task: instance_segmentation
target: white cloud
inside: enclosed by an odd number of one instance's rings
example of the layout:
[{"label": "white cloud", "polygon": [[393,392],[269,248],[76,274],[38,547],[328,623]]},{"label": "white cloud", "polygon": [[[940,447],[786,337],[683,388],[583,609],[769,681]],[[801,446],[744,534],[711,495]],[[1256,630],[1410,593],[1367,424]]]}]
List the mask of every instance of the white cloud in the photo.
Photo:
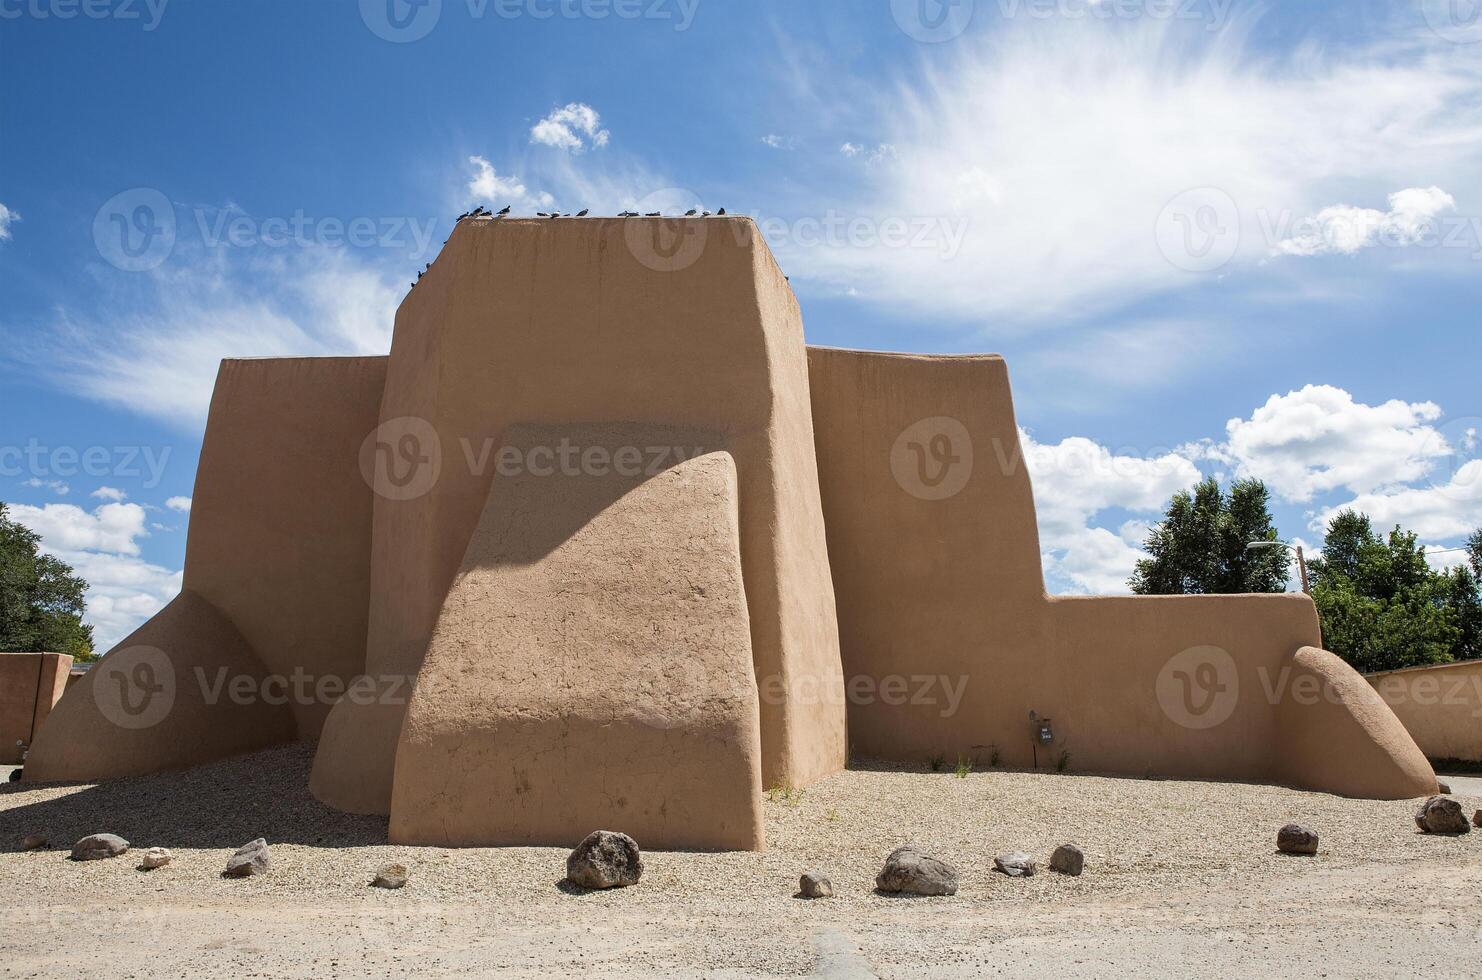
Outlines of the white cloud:
[{"label": "white cloud", "polygon": [[169,498],[165,502],[165,506],[169,509],[184,513],[189,513],[191,509],[192,498],[181,496],[174,496]]},{"label": "white cloud", "polygon": [[141,505],[129,503],[107,503],[89,512],[71,504],[46,504],[40,507],[18,504],[10,505],[11,518],[40,535],[44,545],[53,550],[72,552],[95,551],[137,556],[140,551],[136,539],[147,536],[145,525],[146,513]]},{"label": "white cloud", "polygon": [[389,279],[351,251],[307,246],[273,254],[227,248],[193,250],[179,244],[169,262],[148,274],[137,274],[121,284],[119,295],[105,294],[87,311],[64,307],[44,337],[19,353],[62,390],[158,419],[185,431],[198,432],[203,424],[221,359],[228,357],[354,355],[384,354],[388,351],[395,310],[406,290],[405,281]]},{"label": "white cloud", "polygon": [[25,481],[23,485],[31,488],[40,489],[44,488],[50,490],[58,496],[67,496],[70,492],[70,485],[60,480],[45,480],[34,477]]},{"label": "white cloud", "polygon": [[783,149],[790,150],[795,147],[795,140],[791,137],[785,137],[775,134],[769,134],[761,138],[762,143],[774,149]]},{"label": "white cloud", "polygon": [[11,239],[12,235],[10,228],[12,224],[21,220],[21,216],[0,202],[0,241],[5,241]]},{"label": "white cloud", "polygon": [[182,572],[170,570],[134,557],[123,555],[57,550],[46,546],[45,550],[68,563],[89,585],[85,594],[86,612],[84,620],[94,626],[94,645],[97,652],[106,652],[168,603],[182,588]]},{"label": "white cloud", "polygon": [[533,127],[530,133],[530,142],[579,153],[590,147],[596,148],[606,146],[610,137],[609,131],[600,128],[600,115],[595,109],[583,103],[574,102],[553,111]]},{"label": "white cloud", "polygon": [[1435,571],[1445,571],[1453,568],[1464,567],[1470,568],[1470,562],[1469,557],[1465,550],[1441,545],[1425,545],[1427,562]]},{"label": "white cloud", "polygon": [[1427,188],[1410,188],[1389,195],[1390,210],[1386,212],[1340,204],[1322,209],[1314,216],[1300,223],[1298,233],[1277,243],[1272,250],[1274,255],[1309,256],[1335,253],[1351,255],[1364,248],[1380,244],[1395,246],[1412,245],[1426,236],[1440,241],[1439,231],[1432,222],[1438,215],[1456,208],[1454,197],[1439,188],[1434,186]]},{"label": "white cloud", "polygon": [[1116,509],[1157,515],[1175,492],[1190,487],[1202,477],[1191,460],[1173,452],[1151,457],[1115,453],[1089,439],[1073,436],[1053,445],[1039,444],[1026,432],[1021,432],[1021,440],[1032,479],[1047,576],[1064,580],[1076,589],[1096,593],[1124,593],[1149,525],[1145,521],[1127,520],[1117,533],[1088,524],[1101,512]]},{"label": "white cloud", "polygon": [[1336,513],[1346,508],[1369,515],[1376,530],[1383,532],[1397,525],[1424,538],[1445,540],[1463,536],[1482,526],[1482,459],[1472,459],[1455,466],[1443,479],[1436,479],[1423,486],[1413,486],[1390,491],[1361,494],[1342,504],[1326,508],[1319,512],[1313,523],[1314,530],[1324,528]]},{"label": "white cloud", "polygon": [[[960,38],[911,79],[851,80],[851,119],[867,116],[895,151],[894,165],[850,171],[854,183],[830,189],[838,208],[871,220],[962,218],[969,229],[962,248],[950,256],[934,249],[797,247],[784,257],[793,273],[909,312],[1003,326],[1060,322],[1067,313],[1086,316],[1164,292],[1208,284],[1212,277],[1178,268],[1159,248],[1160,217],[1171,200],[1192,188],[1217,188],[1234,201],[1241,238],[1226,275],[1258,267],[1274,244],[1261,226],[1260,215],[1313,214],[1334,199],[1335,189],[1378,196],[1425,178],[1442,186],[1473,187],[1482,182],[1482,48],[1413,39],[1322,50],[1297,44],[1285,55],[1254,51],[1243,24],[1220,29],[1149,18],[1111,22],[1020,19],[996,31]],[[796,209],[816,208],[819,187],[799,187]],[[1426,203],[1410,194],[1397,202],[1407,215]],[[814,64],[811,74],[837,76],[840,66]],[[839,173],[820,167],[818,180],[842,184]],[[866,147],[850,142],[840,149],[845,156],[864,154]]]},{"label": "white cloud", "polygon": [[1246,420],[1232,419],[1227,424],[1227,442],[1205,449],[1207,457],[1234,465],[1238,476],[1259,478],[1284,499],[1300,502],[1311,501],[1315,495],[1342,488],[1361,494],[1388,486],[1409,483],[1426,476],[1439,460],[1454,452],[1444,435],[1431,424],[1441,418],[1441,408],[1432,402],[1408,403],[1395,399],[1373,407],[1356,401],[1346,390],[1326,385],[1310,385],[1284,395],[1273,395]]},{"label": "white cloud", "polygon": [[89,495],[95,498],[117,502],[122,502],[127,498],[127,494],[123,491],[117,488],[104,486],[97,489]]},{"label": "white cloud", "polygon": [[534,207],[548,207],[555,201],[549,193],[530,191],[518,177],[500,177],[491,163],[485,158],[476,155],[469,157],[469,161],[475,168],[475,173],[468,183],[468,196],[475,201],[509,204],[526,209]]},{"label": "white cloud", "polygon": [[95,648],[103,653],[144,622],[180,591],[183,574],[140,559],[138,539],[147,536],[144,508],[136,503],[106,503],[89,512],[71,505],[49,504],[40,508],[11,504],[11,518],[41,535],[40,550],[64,561],[87,582],[85,622],[93,624]]}]

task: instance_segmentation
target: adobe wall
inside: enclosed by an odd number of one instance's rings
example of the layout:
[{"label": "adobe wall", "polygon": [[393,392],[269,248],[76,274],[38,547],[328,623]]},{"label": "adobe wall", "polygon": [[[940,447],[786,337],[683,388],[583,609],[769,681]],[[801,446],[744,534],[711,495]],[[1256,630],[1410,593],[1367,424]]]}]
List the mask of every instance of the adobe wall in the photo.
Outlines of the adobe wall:
[{"label": "adobe wall", "polygon": [[[369,596],[372,491],[360,468],[361,445],[376,426],[387,365],[386,357],[224,359],[217,378],[193,494],[183,586],[206,599],[231,620],[268,672],[291,678],[297,670],[316,685],[323,677],[346,683],[361,672],[364,662]],[[292,706],[300,739],[316,739],[331,705],[315,696],[293,697]]]},{"label": "adobe wall", "polygon": [[[1311,670],[1297,661],[1299,649],[1320,644],[1316,610],[1305,596],[1049,598],[1044,590],[1032,488],[1022,457],[1006,366],[997,356],[916,356],[811,348],[809,354],[820,479],[838,611],[853,753],[919,765],[934,755],[1000,760],[1006,766],[1054,765],[1063,751],[1073,769],[1169,777],[1278,780],[1340,792],[1413,797],[1435,782],[1394,717],[1362,707],[1296,703],[1290,699],[1290,678]],[[1312,742],[1343,740],[1379,746],[1383,761],[1314,754],[1305,766],[1289,766],[1283,730]],[[1056,741],[1042,748],[1031,741],[1030,711],[1051,721]],[[1340,689],[1358,675],[1323,665],[1327,687]],[[1382,774],[1371,781],[1354,774],[1362,765]]]},{"label": "adobe wall", "polygon": [[[245,640],[228,619],[208,601],[187,589],[72,683],[38,733],[23,775],[27,781],[92,781],[187,767],[293,740],[296,733],[292,709],[257,696],[268,675]],[[249,696],[233,695],[232,681],[238,678]]]},{"label": "adobe wall", "polygon": [[1482,660],[1403,669],[1367,675],[1366,679],[1405,726],[1427,758],[1435,760],[1460,760],[1482,763]]},{"label": "adobe wall", "polygon": [[[626,424],[574,426],[514,426],[504,443],[524,464],[498,476],[439,618],[400,737],[390,821],[390,841],[414,845],[575,845],[595,827],[618,827],[650,846],[668,849],[762,849],[760,723],[741,563],[735,466],[713,433]],[[623,461],[624,446],[682,446],[686,457],[652,473]],[[569,442],[594,464],[566,473],[536,455]]]},{"label": "adobe wall", "polygon": [[[696,220],[462,221],[434,265],[399,309],[381,418],[386,439],[403,445],[412,433],[427,484],[388,478],[374,505],[368,674],[416,674],[438,615],[490,493],[496,452],[508,425],[530,419],[554,425],[615,419],[707,429],[723,434],[738,472],[741,546],[756,676],[785,693],[761,704],[763,779],[801,785],[841,768],[845,760],[843,705],[802,704],[788,692],[839,682],[837,625],[818,494],[801,317],[791,290],[748,218]],[[386,813],[390,803],[394,744],[401,719],[397,710],[341,704],[328,722],[310,786],[320,799],[346,809]],[[654,245],[653,235],[681,235],[673,250]]]},{"label": "adobe wall", "polygon": [[0,653],[0,764],[21,764],[23,752],[17,742],[30,744],[63,692],[73,659],[70,655],[53,653]]}]

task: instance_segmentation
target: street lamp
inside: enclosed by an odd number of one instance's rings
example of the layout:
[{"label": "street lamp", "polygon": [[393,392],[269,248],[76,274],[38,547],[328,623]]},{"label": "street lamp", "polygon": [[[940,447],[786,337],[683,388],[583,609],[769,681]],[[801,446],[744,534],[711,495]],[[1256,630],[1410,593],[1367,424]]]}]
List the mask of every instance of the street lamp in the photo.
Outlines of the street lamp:
[{"label": "street lamp", "polygon": [[1248,552],[1253,550],[1269,548],[1286,548],[1295,552],[1298,561],[1302,587],[1303,592],[1310,595],[1310,589],[1307,569],[1303,547],[1289,542],[1278,541],[1257,541],[1248,543],[1245,550]]}]

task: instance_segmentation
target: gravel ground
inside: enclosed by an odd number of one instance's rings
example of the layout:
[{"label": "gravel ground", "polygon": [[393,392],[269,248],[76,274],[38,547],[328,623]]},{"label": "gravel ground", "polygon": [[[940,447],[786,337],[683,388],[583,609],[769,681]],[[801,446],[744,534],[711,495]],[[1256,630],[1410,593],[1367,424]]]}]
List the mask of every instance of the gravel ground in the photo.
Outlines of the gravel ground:
[{"label": "gravel ground", "polygon": [[[296,745],[183,772],[84,786],[0,786],[0,909],[7,949],[0,976],[75,974],[82,964],[70,938],[118,931],[151,952],[130,966],[137,976],[261,972],[266,976],[382,973],[403,967],[448,974],[489,971],[726,975],[799,975],[834,961],[838,946],[855,942],[878,975],[912,975],[928,956],[936,973],[1023,964],[991,958],[1034,934],[1103,937],[1112,947],[1056,966],[1066,976],[1086,965],[1111,961],[1127,929],[1191,930],[1200,943],[1231,927],[1247,937],[1274,916],[1339,921],[1382,958],[1384,929],[1395,927],[1396,965],[1415,963],[1405,949],[1419,931],[1441,922],[1434,946],[1442,963],[1482,945],[1482,912],[1471,912],[1482,876],[1482,833],[1446,839],[1421,835],[1412,824],[1416,803],[1359,801],[1259,785],[1145,780],[995,771],[956,775],[875,768],[854,769],[767,805],[768,851],[760,853],[647,852],[639,887],[581,895],[562,887],[564,848],[450,849],[386,845],[384,819],[341,814],[316,803],[305,790],[311,750]],[[962,886],[954,898],[908,899],[874,894],[872,881],[886,853],[907,841],[956,866]],[[275,868],[260,879],[226,880],[219,875],[231,850],[260,835],[270,842]],[[83,863],[66,860],[72,842],[96,831],[120,834],[134,849],[118,859]],[[1288,858],[1274,853],[1275,830],[1292,819],[1312,826],[1322,838],[1316,858]],[[992,871],[992,857],[1008,850],[1026,850],[1041,860],[1040,875],[1012,880]],[[1049,853],[1069,841],[1086,851],[1087,873],[1074,879],[1047,871]],[[815,868],[832,878],[838,898],[811,902],[794,898],[799,873]],[[376,868],[393,861],[409,868],[410,884],[400,892],[368,888]],[[175,863],[152,873],[136,870],[138,856],[150,846],[169,847]],[[49,849],[19,854],[17,844],[28,833],[48,837]],[[1458,794],[1470,815],[1482,798]],[[1454,887],[1465,901],[1455,908],[1445,894]],[[836,975],[854,975],[846,956]]]}]

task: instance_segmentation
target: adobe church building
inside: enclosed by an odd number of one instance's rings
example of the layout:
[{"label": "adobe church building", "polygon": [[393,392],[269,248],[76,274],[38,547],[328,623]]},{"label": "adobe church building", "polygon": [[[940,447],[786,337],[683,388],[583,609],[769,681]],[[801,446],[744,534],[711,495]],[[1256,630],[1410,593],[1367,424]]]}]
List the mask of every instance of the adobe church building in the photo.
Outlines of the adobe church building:
[{"label": "adobe church building", "polygon": [[653,848],[762,849],[764,786],[803,786],[843,769],[850,755],[920,765],[934,755],[1029,768],[1066,751],[1079,772],[1273,782],[1359,797],[1399,799],[1436,793],[1436,775],[1402,725],[1362,678],[1322,647],[1316,611],[1305,595],[1061,598],[1046,595],[1030,477],[1023,465],[1006,364],[997,356],[915,356],[805,347],[797,299],[749,218],[465,219],[398,311],[390,357],[225,360],[219,370],[194,493],[182,594],[67,691],[36,740],[24,775],[30,780],[93,780],[182,767],[293,740],[318,742],[310,790],[331,807],[387,815],[392,842],[435,845],[572,844],[598,826],[624,830]]}]

